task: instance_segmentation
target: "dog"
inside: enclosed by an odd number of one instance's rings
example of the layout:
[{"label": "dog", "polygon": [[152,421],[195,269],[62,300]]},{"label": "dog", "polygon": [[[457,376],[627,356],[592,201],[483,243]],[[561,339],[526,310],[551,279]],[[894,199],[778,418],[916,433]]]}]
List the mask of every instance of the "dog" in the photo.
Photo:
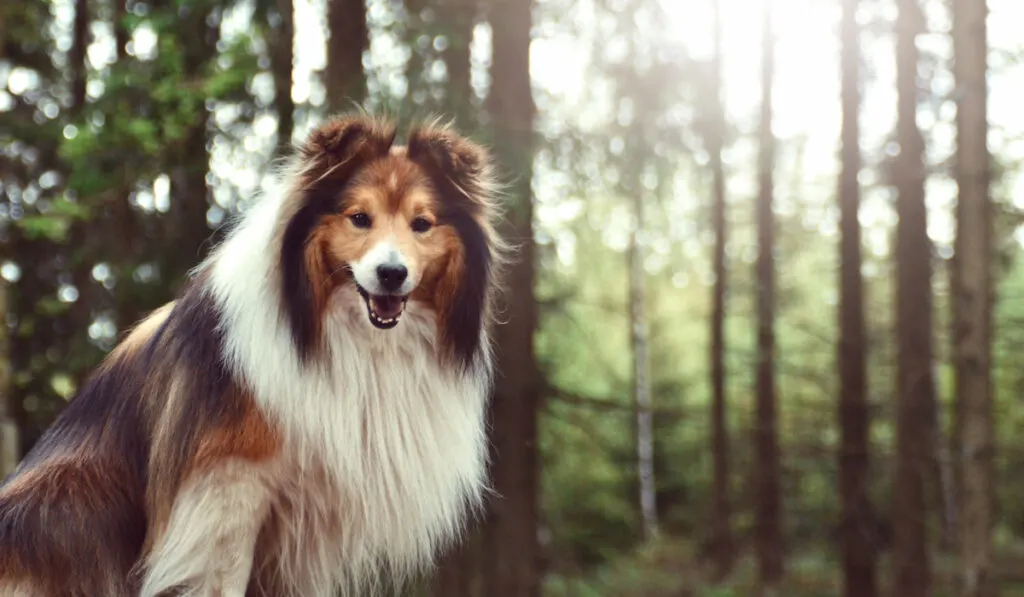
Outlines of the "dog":
[{"label": "dog", "polygon": [[493,375],[489,334],[501,242],[495,230],[497,184],[486,149],[436,122],[414,126],[403,145],[396,144],[396,126],[381,118],[360,114],[334,118],[314,130],[279,170],[275,184],[238,217],[224,239],[194,271],[176,299],[142,319],[115,347],[0,489],[0,595],[19,597],[318,597],[367,592],[422,571],[449,542],[455,541],[487,491],[485,409]]}]

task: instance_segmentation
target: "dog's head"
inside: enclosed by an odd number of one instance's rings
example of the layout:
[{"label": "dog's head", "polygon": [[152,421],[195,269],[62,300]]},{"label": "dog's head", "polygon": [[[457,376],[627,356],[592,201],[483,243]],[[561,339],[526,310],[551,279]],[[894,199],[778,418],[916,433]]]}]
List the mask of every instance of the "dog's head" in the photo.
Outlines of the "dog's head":
[{"label": "dog's head", "polygon": [[332,294],[339,292],[356,292],[362,299],[368,320],[380,334],[400,325],[408,301],[420,302],[437,313],[440,338],[449,356],[463,363],[470,362],[479,349],[491,291],[496,243],[491,221],[493,213],[493,180],[489,156],[483,148],[444,127],[428,125],[413,129],[405,146],[395,145],[396,130],[390,123],[363,116],[333,120],[317,128],[301,147],[297,158],[301,169],[295,210],[286,224],[283,239],[282,266],[285,302],[292,321],[294,340],[304,357],[316,351]]}]

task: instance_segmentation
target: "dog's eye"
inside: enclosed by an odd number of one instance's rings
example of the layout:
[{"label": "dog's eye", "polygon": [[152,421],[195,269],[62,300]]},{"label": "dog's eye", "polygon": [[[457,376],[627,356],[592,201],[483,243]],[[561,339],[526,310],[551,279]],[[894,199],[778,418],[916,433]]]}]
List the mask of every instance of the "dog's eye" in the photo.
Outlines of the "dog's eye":
[{"label": "dog's eye", "polygon": [[417,233],[423,233],[428,231],[433,227],[433,223],[429,220],[423,217],[417,217],[412,221],[411,226],[412,230]]},{"label": "dog's eye", "polygon": [[371,222],[370,218],[367,214],[363,213],[357,213],[350,216],[350,221],[358,228],[368,228],[371,226]]}]

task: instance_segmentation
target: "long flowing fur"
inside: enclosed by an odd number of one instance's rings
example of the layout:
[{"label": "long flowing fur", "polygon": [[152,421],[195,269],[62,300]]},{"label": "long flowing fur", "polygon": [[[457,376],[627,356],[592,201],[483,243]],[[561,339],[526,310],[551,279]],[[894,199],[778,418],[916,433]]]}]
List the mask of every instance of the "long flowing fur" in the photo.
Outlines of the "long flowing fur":
[{"label": "long flowing fur", "polygon": [[[140,324],[118,347],[0,490],[0,587],[31,597],[158,595],[316,597],[372,591],[385,583],[400,582],[430,563],[440,548],[459,537],[467,516],[478,507],[486,484],[485,402],[492,379],[488,332],[495,273],[502,248],[491,226],[494,215],[492,174],[485,151],[446,128],[426,126],[411,132],[407,147],[394,146],[395,133],[388,123],[360,115],[330,122],[317,129],[284,168],[275,187],[242,215],[223,243],[195,270],[194,280],[178,299]],[[439,221],[457,241],[431,296],[409,301],[399,326],[387,331],[373,329],[361,298],[341,267],[328,269],[311,245],[315,226],[333,213],[333,202],[369,163],[422,177],[436,196]]]}]

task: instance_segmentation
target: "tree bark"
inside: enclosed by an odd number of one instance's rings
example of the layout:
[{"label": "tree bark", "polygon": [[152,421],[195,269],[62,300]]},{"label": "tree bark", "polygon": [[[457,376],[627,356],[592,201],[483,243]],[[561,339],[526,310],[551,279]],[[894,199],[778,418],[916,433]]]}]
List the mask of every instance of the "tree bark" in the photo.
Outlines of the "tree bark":
[{"label": "tree bark", "polygon": [[534,249],[532,225],[533,218],[531,184],[534,107],[529,68],[529,56],[532,2],[495,0],[490,5],[489,17],[493,27],[492,73],[496,74],[487,105],[493,126],[494,137],[502,141],[494,147],[500,167],[514,182],[507,191],[509,200],[500,231],[507,240],[518,248],[504,275],[505,290],[499,310],[505,320],[495,331],[497,378],[491,407],[493,455],[491,477],[496,496],[490,504],[483,573],[483,594],[507,597],[540,597],[537,536],[538,516],[537,407],[541,385],[534,355],[533,337],[537,324],[537,311],[534,293]]},{"label": "tree bark", "polygon": [[[187,277],[188,273],[204,256],[209,247],[210,229],[207,219],[209,196],[206,175],[209,170],[209,155],[207,149],[207,112],[201,105],[196,108],[195,120],[188,130],[182,144],[181,152],[170,172],[170,204],[165,226],[166,246],[162,263],[164,270],[162,274],[172,289],[177,289]],[[180,9],[176,33],[183,46],[183,71],[190,79],[203,76],[204,69],[216,56],[216,46],[219,36],[219,23],[213,22],[213,7],[211,2],[196,2],[183,13]]]},{"label": "tree bark", "polygon": [[876,545],[873,539],[874,515],[869,496],[869,455],[870,419],[867,389],[866,345],[862,278],[861,233],[859,220],[860,192],[858,177],[861,167],[859,114],[860,106],[860,63],[859,28],[856,18],[859,0],[844,0],[842,21],[841,82],[843,123],[839,196],[841,238],[840,243],[840,268],[838,365],[840,378],[838,420],[841,433],[839,467],[841,506],[841,549],[845,597],[873,597],[877,596]]},{"label": "tree bark", "polygon": [[[18,426],[14,417],[15,409],[13,402],[11,367],[9,349],[9,327],[3,324],[0,328],[0,481],[14,470],[20,458]],[[7,284],[0,279],[0,320],[6,320],[8,311],[7,300]]]},{"label": "tree bark", "polygon": [[986,29],[987,3],[983,0],[956,0],[953,4],[954,71],[958,90],[956,175],[959,190],[953,283],[954,323],[953,343],[960,436],[960,458],[962,475],[961,526],[962,594],[966,597],[985,597],[995,594],[992,577],[993,429],[993,406],[991,374],[992,314],[993,287],[991,271],[993,226],[989,192],[990,156],[987,144],[987,34]]},{"label": "tree bark", "polygon": [[88,66],[86,58],[89,39],[89,5],[87,0],[75,0],[75,14],[72,29],[72,44],[69,51],[68,62],[71,73],[71,88],[72,108],[76,115],[85,107]]},{"label": "tree bark", "polygon": [[443,55],[447,70],[448,83],[445,87],[446,108],[458,122],[468,125],[472,104],[473,91],[471,85],[471,55],[470,46],[472,39],[477,6],[475,0],[441,0],[441,15],[446,27],[445,33],[448,39],[448,46]]},{"label": "tree bark", "polygon": [[480,549],[478,538],[474,533],[465,537],[446,554],[433,579],[433,594],[437,597],[470,597],[475,594],[474,585],[476,579],[477,561],[477,555]]},{"label": "tree bark", "polygon": [[328,109],[334,113],[347,111],[364,102],[367,96],[366,79],[362,61],[364,52],[368,49],[369,41],[366,19],[366,8],[364,0],[329,0],[328,5],[328,24],[329,36],[327,52],[327,64],[324,79]]},{"label": "tree bark", "polygon": [[893,597],[925,597],[931,593],[930,561],[927,545],[925,486],[929,467],[934,458],[932,421],[935,405],[935,394],[933,376],[931,266],[931,245],[927,233],[927,216],[925,202],[924,140],[917,126],[917,70],[919,55],[915,43],[923,18],[917,0],[899,0],[896,24],[896,48],[898,105],[897,138],[900,150],[895,163],[897,193],[896,267],[897,373],[896,475],[893,493],[894,546],[893,551]]},{"label": "tree bark", "polygon": [[[278,153],[285,153],[290,149],[294,125],[295,104],[292,98],[294,59],[294,10],[292,0],[273,0],[273,10],[267,13],[267,36],[268,50],[274,82],[275,92],[274,104],[278,119],[277,133]],[[277,18],[271,18],[272,13]]]},{"label": "tree bark", "polygon": [[773,592],[781,580],[783,573],[780,490],[780,464],[774,372],[774,307],[775,293],[773,253],[774,249],[773,180],[775,141],[771,128],[772,120],[772,93],[774,74],[774,48],[771,0],[765,3],[763,27],[762,93],[760,122],[759,189],[756,212],[758,251],[756,266],[757,336],[756,407],[755,440],[756,466],[755,475],[757,491],[755,521],[755,538],[758,561],[759,585],[762,591]]},{"label": "tree bark", "polygon": [[649,541],[658,536],[658,520],[654,463],[654,439],[647,323],[645,309],[646,297],[644,263],[644,254],[639,238],[643,235],[644,223],[643,199],[639,183],[626,190],[634,196],[634,228],[631,235],[629,251],[630,297],[629,323],[633,357],[633,386],[637,421],[636,440],[640,507],[645,539]]},{"label": "tree bark", "polygon": [[721,94],[722,79],[721,14],[720,0],[712,0],[714,19],[714,47],[712,61],[712,95],[710,104],[712,119],[708,137],[708,145],[713,188],[712,225],[715,236],[713,257],[714,281],[712,301],[710,368],[712,392],[711,419],[712,426],[711,445],[713,464],[713,487],[711,555],[715,566],[715,577],[720,580],[728,576],[734,564],[734,541],[732,536],[730,490],[730,457],[728,429],[726,416],[725,363],[725,336],[724,331],[727,276],[725,253],[727,238],[725,210],[725,179],[722,155],[725,134],[724,111]]}]

